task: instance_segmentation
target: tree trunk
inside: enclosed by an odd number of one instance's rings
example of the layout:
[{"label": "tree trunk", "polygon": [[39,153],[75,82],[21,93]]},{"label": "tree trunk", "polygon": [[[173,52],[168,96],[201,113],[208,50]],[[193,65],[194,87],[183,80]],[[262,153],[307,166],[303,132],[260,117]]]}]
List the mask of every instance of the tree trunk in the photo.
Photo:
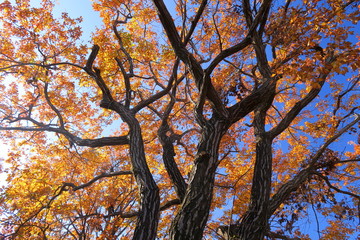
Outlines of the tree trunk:
[{"label": "tree trunk", "polygon": [[215,171],[217,167],[219,145],[222,137],[229,127],[226,123],[212,119],[213,121],[210,120],[203,129],[202,137],[198,147],[198,151],[192,171],[189,183],[185,197],[181,207],[178,213],[172,223],[170,231],[170,239],[177,240],[198,240],[202,239],[204,230],[209,214],[211,204],[215,175]]},{"label": "tree trunk", "polygon": [[265,130],[266,118],[266,114],[273,100],[274,92],[275,88],[272,88],[272,91],[269,91],[269,95],[265,97],[266,101],[255,109],[254,114],[254,119],[253,123],[256,143],[256,154],[250,201],[249,209],[247,211],[243,216],[241,220],[238,234],[236,234],[240,240],[262,240],[269,229],[268,223],[269,215],[269,206],[271,189],[272,167],[272,136]]},{"label": "tree trunk", "polygon": [[272,146],[271,148],[272,140],[264,136],[263,138],[259,139],[256,145],[256,159],[253,178],[251,196],[251,200],[250,205],[248,210],[243,217],[241,221],[238,235],[240,240],[262,240],[264,236],[269,229],[268,222],[269,217],[268,214],[269,202],[271,187],[272,165]]},{"label": "tree trunk", "polygon": [[133,238],[135,240],[152,240],[156,238],[159,218],[159,211],[160,205],[159,190],[154,180],[146,162],[144,147],[143,142],[140,125],[134,116],[128,117],[130,130],[129,132],[130,152],[130,156],[134,175],[139,186],[140,196],[140,213],[137,218],[136,226]]}]

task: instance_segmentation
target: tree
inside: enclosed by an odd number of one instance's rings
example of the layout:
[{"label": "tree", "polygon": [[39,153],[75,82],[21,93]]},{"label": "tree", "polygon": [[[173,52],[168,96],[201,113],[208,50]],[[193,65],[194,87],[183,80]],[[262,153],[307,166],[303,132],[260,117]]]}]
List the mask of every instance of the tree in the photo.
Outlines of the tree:
[{"label": "tree", "polygon": [[346,239],[359,232],[354,228],[359,212],[359,134],[360,45],[353,30],[360,18],[358,0],[305,1],[283,1],[261,0],[225,1],[213,0],[191,1],[181,0],[172,5],[163,1],[95,0],[92,8],[100,13],[104,24],[94,32],[89,46],[81,40],[80,18],[75,20],[65,13],[57,18],[53,16],[54,3],[50,0],[42,0],[38,6],[31,6],[30,1],[6,1],[0,4],[1,16],[0,72],[1,80],[1,138],[11,147],[1,170],[7,174],[7,183],[3,188],[0,202],[3,239],[202,239],[311,239],[301,227],[309,215],[326,217],[327,224],[317,224],[318,235],[326,239]]}]

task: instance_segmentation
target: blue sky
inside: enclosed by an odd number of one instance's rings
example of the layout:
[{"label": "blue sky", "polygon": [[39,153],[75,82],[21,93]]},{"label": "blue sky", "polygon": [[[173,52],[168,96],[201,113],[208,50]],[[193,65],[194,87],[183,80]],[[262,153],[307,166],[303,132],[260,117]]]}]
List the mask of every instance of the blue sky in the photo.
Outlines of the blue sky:
[{"label": "blue sky", "polygon": [[96,28],[101,26],[102,22],[98,12],[92,10],[92,0],[57,0],[55,7],[55,14],[59,14],[62,12],[66,12],[72,17],[78,17],[83,16],[83,21],[81,25],[83,32],[83,36],[82,38],[85,43],[91,40],[91,34]]}]

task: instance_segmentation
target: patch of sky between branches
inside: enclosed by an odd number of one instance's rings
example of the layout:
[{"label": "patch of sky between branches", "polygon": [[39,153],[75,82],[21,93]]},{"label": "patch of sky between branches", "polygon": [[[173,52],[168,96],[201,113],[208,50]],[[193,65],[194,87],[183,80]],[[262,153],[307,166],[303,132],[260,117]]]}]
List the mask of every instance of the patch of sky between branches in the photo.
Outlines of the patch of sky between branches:
[{"label": "patch of sky between branches", "polygon": [[79,25],[81,26],[83,33],[81,40],[88,42],[90,42],[91,38],[91,34],[95,31],[97,27],[101,26],[102,22],[100,16],[98,12],[93,10],[92,5],[92,0],[56,0],[54,8],[54,17],[60,17],[62,12],[68,13],[70,17],[75,18],[82,17],[83,21]]}]

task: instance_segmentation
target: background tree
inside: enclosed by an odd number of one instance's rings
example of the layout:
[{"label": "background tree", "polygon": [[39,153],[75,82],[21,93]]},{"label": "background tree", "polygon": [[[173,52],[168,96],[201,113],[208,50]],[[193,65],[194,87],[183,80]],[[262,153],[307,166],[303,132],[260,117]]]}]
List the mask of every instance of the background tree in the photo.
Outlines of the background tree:
[{"label": "background tree", "polygon": [[[1,16],[0,20],[1,134],[11,148],[2,169],[7,175],[7,184],[2,188],[1,203],[2,239],[203,239],[311,239],[302,227],[307,216],[315,216],[318,235],[324,239],[347,239],[359,233],[356,226],[359,214],[359,114],[360,66],[359,42],[353,31],[359,19],[359,0],[291,1],[254,0],[232,1],[214,0],[165,2],[161,1],[95,0],[92,8],[100,13],[104,23],[93,34],[90,46],[81,41],[80,19],[74,19],[64,12],[58,19],[53,16],[54,1],[42,0],[38,6],[31,6],[29,1],[5,1],[0,4]],[[323,216],[328,223],[318,223]]]}]

